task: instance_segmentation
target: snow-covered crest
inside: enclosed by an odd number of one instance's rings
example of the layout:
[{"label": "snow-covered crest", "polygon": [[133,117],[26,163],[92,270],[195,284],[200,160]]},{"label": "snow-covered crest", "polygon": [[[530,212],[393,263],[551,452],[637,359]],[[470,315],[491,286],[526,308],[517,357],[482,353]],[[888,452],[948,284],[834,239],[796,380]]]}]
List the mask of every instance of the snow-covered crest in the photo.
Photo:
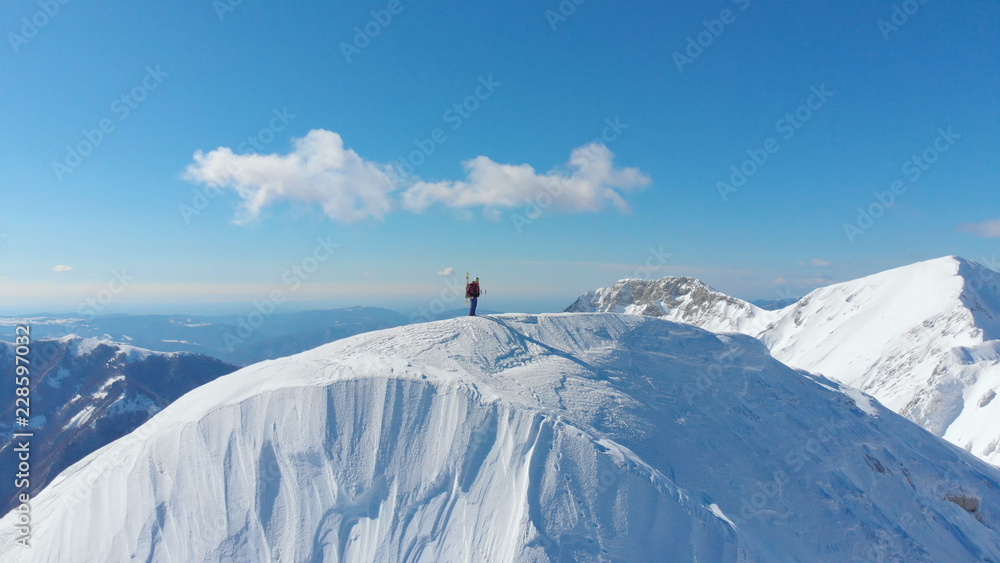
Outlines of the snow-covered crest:
[{"label": "snow-covered crest", "polygon": [[772,312],[761,309],[752,304],[717,291],[697,279],[686,277],[667,277],[657,280],[633,279],[620,280],[610,287],[588,292],[567,308],[566,312],[610,312],[647,315],[690,324],[714,331],[753,333],[762,330],[775,316]]},{"label": "snow-covered crest", "polygon": [[[791,370],[773,359],[758,341],[743,335],[718,335],[690,326],[634,315],[566,314],[455,319],[360,335],[281,360],[263,362],[210,382],[174,402],[142,427],[69,468],[35,500],[35,550],[14,549],[9,534],[0,538],[3,559],[68,560],[158,559],[488,561],[565,560],[662,560],[665,553],[686,561],[900,560],[919,561],[1000,559],[1000,473],[871,402],[861,405],[832,381]],[[11,518],[0,521],[0,533],[10,533]]]},{"label": "snow-covered crest", "polygon": [[[613,286],[632,290],[600,290],[598,301],[584,295],[570,310],[611,310],[664,317],[701,326],[710,330],[741,332],[761,339],[776,358],[792,366],[825,375],[868,392],[889,407],[948,440],[995,464],[1000,464],[1000,402],[985,401],[987,395],[1000,392],[1000,371],[996,351],[1000,346],[1000,274],[977,263],[951,256],[898,268],[856,280],[817,289],[794,304],[777,311],[759,311],[750,304],[720,293],[703,290],[707,286],[689,278],[666,278],[658,281],[624,280]],[[666,287],[699,288],[677,298]],[[589,309],[578,307],[581,302],[596,304]],[[686,294],[700,294],[707,297],[693,299]]]}]

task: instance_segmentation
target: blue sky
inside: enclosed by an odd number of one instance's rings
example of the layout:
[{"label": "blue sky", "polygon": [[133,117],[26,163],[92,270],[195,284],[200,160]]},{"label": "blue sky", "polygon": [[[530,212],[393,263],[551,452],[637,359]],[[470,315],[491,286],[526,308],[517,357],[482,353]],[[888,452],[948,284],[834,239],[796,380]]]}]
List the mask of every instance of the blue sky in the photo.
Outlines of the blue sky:
[{"label": "blue sky", "polygon": [[[432,3],[412,0],[339,3],[243,1],[237,4],[202,2],[85,3],[5,2],[0,9],[2,27],[0,109],[0,311],[70,311],[126,273],[106,311],[217,312],[283,290],[287,309],[361,304],[416,308],[448,295],[446,269],[481,276],[490,309],[553,311],[584,291],[626,277],[688,274],[745,298],[774,298],[948,253],[988,262],[998,253],[1000,187],[1000,7],[993,1],[851,3],[724,1],[701,3],[581,2]],[[293,289],[286,272],[310,262],[322,239],[340,245]],[[389,167],[419,147],[430,153],[409,176]],[[537,214],[526,206],[546,185],[558,195]],[[236,167],[229,177],[195,158],[198,151],[216,165]],[[733,167],[751,172],[735,192],[733,188]],[[94,149],[78,161],[66,147],[89,147]],[[582,150],[605,133],[606,146]]]}]

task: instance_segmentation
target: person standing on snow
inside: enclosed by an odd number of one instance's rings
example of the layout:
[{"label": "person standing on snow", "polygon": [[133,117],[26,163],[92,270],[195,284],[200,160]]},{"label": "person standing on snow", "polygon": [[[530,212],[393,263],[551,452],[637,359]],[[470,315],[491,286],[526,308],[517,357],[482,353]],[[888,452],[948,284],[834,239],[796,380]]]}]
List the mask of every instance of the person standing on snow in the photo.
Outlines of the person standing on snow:
[{"label": "person standing on snow", "polygon": [[466,289],[466,296],[470,301],[470,309],[469,316],[476,316],[476,310],[478,298],[481,294],[478,276],[473,282],[467,284]]}]

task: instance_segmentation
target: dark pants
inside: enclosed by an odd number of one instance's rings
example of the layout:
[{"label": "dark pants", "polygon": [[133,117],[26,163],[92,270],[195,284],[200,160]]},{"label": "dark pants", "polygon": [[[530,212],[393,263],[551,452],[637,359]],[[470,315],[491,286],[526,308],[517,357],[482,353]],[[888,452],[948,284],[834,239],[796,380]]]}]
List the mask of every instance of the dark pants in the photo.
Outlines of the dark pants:
[{"label": "dark pants", "polygon": [[470,311],[469,315],[471,316],[475,316],[478,298],[476,297],[471,297],[470,300]]}]

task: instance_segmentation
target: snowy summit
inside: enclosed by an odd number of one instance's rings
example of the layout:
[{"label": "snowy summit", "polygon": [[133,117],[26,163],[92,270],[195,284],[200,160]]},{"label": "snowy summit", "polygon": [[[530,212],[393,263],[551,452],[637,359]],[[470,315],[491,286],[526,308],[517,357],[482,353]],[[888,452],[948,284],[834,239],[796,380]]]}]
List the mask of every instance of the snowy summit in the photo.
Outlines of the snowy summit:
[{"label": "snowy summit", "polygon": [[693,324],[714,331],[733,331],[751,335],[763,341],[775,357],[790,366],[822,374],[871,394],[885,405],[949,441],[994,464],[1000,464],[1000,401],[992,400],[1000,390],[1000,273],[962,258],[951,256],[905,266],[855,280],[817,289],[794,304],[776,311],[767,311],[714,290],[691,278],[666,278],[659,280],[622,280],[610,288],[587,293],[570,306],[569,311],[614,311],[655,316]]},{"label": "snowy summit", "polygon": [[131,434],[99,450],[66,470],[35,499],[33,549],[14,547],[12,515],[0,521],[0,557],[5,561],[239,560],[418,561],[848,561],[853,560],[980,561],[1000,559],[1000,471],[925,432],[861,394],[778,363],[759,341],[741,334],[724,335],[651,317],[616,314],[555,314],[464,318],[396,328],[352,337],[294,356],[249,366],[189,392]]}]

